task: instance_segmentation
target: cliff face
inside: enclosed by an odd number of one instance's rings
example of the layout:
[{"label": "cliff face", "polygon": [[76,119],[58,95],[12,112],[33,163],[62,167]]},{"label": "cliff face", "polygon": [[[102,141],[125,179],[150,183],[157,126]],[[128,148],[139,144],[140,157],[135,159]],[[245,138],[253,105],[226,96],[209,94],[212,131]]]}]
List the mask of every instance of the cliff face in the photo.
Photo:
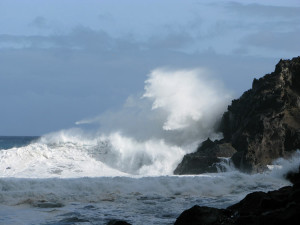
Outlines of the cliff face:
[{"label": "cliff face", "polygon": [[300,56],[291,60],[282,60],[277,64],[274,72],[266,75],[262,78],[253,81],[252,89],[248,90],[238,99],[233,101],[223,116],[220,129],[223,133],[226,142],[230,142],[237,151],[231,158],[237,168],[249,172],[256,172],[262,170],[276,158],[281,157],[288,156],[292,150],[300,149]]},{"label": "cliff face", "polygon": [[233,147],[238,152],[232,151],[231,158],[235,166],[241,170],[247,172],[258,172],[263,170],[274,160],[280,157],[286,157],[293,151],[300,148],[300,57],[296,57],[291,60],[282,60],[277,64],[274,72],[259,79],[254,79],[251,89],[247,91],[237,100],[233,100],[231,105],[228,107],[228,111],[224,113],[219,130],[223,133],[224,139],[217,141],[209,145],[202,143],[203,147],[199,147],[195,153],[186,155],[174,172],[176,174],[195,174],[207,172],[215,172],[214,165],[218,161],[216,153],[213,155],[209,152],[213,149],[215,153],[222,145]]}]

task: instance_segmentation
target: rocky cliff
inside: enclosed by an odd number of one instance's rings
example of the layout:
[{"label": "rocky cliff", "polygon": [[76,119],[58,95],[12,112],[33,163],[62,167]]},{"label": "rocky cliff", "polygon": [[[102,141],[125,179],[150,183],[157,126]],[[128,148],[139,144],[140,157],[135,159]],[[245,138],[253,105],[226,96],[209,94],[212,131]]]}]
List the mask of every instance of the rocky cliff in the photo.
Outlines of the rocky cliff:
[{"label": "rocky cliff", "polygon": [[232,159],[236,167],[244,171],[255,172],[262,170],[276,158],[288,156],[292,151],[300,148],[300,56],[291,60],[282,60],[277,64],[274,72],[266,75],[258,80],[254,79],[251,89],[245,92],[239,99],[232,101],[232,104],[228,107],[228,111],[224,113],[220,129],[223,133],[225,141],[230,142],[237,151],[233,156]]},{"label": "rocky cliff", "polygon": [[[246,91],[239,99],[234,100],[222,117],[219,130],[223,133],[224,139],[215,142],[214,150],[225,144],[234,148],[237,152],[232,155],[232,160],[235,166],[243,171],[250,172],[258,172],[264,170],[275,158],[289,156],[292,151],[300,148],[300,57],[296,57],[291,60],[280,60],[276,67],[274,72],[259,79],[254,79],[251,90]],[[216,157],[204,153],[210,150],[199,147],[197,152],[186,156],[175,170],[175,174],[193,174],[205,172],[212,172],[213,164],[217,162]],[[208,165],[206,170],[201,164],[205,158]],[[196,167],[202,167],[201,169]]]}]

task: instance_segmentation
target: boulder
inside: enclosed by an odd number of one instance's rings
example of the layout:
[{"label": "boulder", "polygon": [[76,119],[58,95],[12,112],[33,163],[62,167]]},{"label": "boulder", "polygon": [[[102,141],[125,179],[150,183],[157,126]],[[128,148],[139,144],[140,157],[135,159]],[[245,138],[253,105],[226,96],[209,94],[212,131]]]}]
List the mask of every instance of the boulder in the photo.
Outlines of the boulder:
[{"label": "boulder", "polygon": [[231,157],[236,151],[231,145],[230,143],[224,143],[220,141],[212,142],[209,138],[205,141],[198,147],[196,152],[185,155],[181,163],[177,167],[174,171],[174,174],[182,175],[185,174],[197,174],[211,172],[218,172],[218,166],[221,161],[220,157]]},{"label": "boulder", "polygon": [[185,211],[179,216],[174,225],[210,225],[221,224],[221,222],[227,221],[229,225],[230,220],[230,216],[232,213],[231,211],[224,209],[219,209],[208,207],[201,207],[197,205],[196,205],[191,208]]}]

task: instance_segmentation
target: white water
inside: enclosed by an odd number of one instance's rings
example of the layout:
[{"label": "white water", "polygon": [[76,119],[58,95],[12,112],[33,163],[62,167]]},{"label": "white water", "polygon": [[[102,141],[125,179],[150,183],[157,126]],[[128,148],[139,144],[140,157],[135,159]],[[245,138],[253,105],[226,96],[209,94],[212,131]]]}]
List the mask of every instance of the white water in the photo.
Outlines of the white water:
[{"label": "white water", "polygon": [[[196,204],[224,208],[240,200],[248,193],[259,190],[264,191],[276,189],[289,184],[283,177],[287,170],[296,169],[300,162],[300,153],[291,161],[281,160],[281,164],[268,173],[251,175],[244,174],[234,170],[228,172],[193,176],[145,176],[129,175],[106,177],[56,178],[0,178],[0,224],[63,224],[75,217],[84,221],[89,221],[83,224],[104,224],[111,219],[123,219],[134,224],[173,224],[176,218],[182,211]],[[46,208],[45,204],[55,205]],[[64,207],[54,207],[59,205]]]},{"label": "white water", "polygon": [[78,125],[88,123],[100,123],[99,132],[91,134],[78,129],[66,130],[46,135],[27,146],[0,151],[0,224],[75,224],[70,222],[73,219],[81,220],[81,224],[104,224],[110,219],[123,219],[134,224],[172,224],[182,211],[196,204],[218,207],[225,207],[243,198],[247,193],[257,190],[272,190],[290,184],[282,178],[286,172],[296,168],[300,161],[299,152],[291,161],[279,160],[270,172],[264,174],[246,175],[228,167],[228,172],[195,176],[173,176],[172,173],[184,155],[196,149],[197,144],[208,137],[219,137],[213,131],[213,127],[228,103],[228,93],[221,88],[216,88],[216,83],[202,76],[203,70],[180,71],[154,70],[145,84],[145,93],[139,97],[130,96],[121,111],[113,112],[76,122]]},{"label": "white water", "polygon": [[[247,193],[259,190],[266,191],[275,189],[290,184],[284,178],[284,174],[288,171],[297,169],[300,162],[300,155],[299,151],[291,160],[280,159],[275,162],[272,170],[263,174],[248,175],[239,172],[229,167],[227,172],[194,176],[176,176],[170,175],[184,151],[182,148],[168,145],[162,141],[151,141],[139,143],[131,139],[123,137],[119,134],[114,134],[108,137],[103,136],[95,139],[79,139],[75,136],[69,137],[61,131],[59,138],[51,135],[27,146],[0,151],[0,169],[1,173],[0,186],[0,224],[75,224],[69,222],[75,219],[87,222],[80,224],[104,224],[111,219],[123,219],[134,224],[173,224],[176,218],[184,210],[196,204],[224,208],[242,199]],[[143,150],[143,154],[139,154]]]}]

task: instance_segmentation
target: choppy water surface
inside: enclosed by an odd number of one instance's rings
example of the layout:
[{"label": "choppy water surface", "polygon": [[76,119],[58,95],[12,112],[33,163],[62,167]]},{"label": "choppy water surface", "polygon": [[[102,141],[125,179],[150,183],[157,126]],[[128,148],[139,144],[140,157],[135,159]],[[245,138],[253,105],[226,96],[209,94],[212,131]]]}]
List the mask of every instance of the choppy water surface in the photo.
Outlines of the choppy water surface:
[{"label": "choppy water surface", "polygon": [[[272,171],[262,174],[249,175],[241,173],[229,167],[227,172],[194,176],[173,176],[172,171],[184,153],[183,148],[165,143],[161,141],[135,142],[131,139],[115,134],[109,137],[105,136],[95,139],[82,139],[66,137],[44,137],[24,146],[0,150],[0,224],[103,224],[112,219],[122,219],[134,224],[173,224],[180,213],[184,210],[196,204],[224,208],[242,199],[247,193],[258,190],[272,190],[290,184],[282,177],[287,170],[295,169],[300,160],[298,152],[291,161],[281,160],[277,161]],[[158,148],[165,151],[154,150]]]}]

